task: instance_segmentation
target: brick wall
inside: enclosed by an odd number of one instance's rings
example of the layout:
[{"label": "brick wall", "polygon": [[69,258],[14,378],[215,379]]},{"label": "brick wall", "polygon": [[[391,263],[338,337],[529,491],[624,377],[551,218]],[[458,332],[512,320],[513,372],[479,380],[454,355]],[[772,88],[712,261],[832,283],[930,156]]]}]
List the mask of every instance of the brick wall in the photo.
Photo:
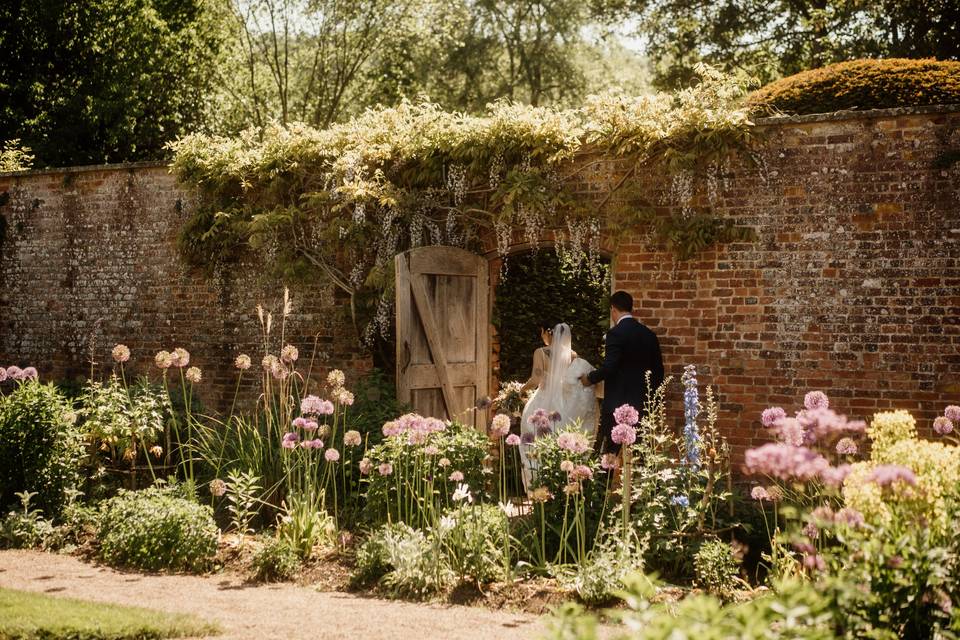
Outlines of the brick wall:
[{"label": "brick wall", "polygon": [[[630,230],[615,249],[615,286],[630,291],[637,299],[637,315],[661,336],[668,372],[678,377],[684,364],[697,364],[701,382],[719,390],[722,427],[738,451],[766,439],[759,425],[759,411],[774,403],[795,409],[808,389],[826,390],[839,411],[861,418],[883,408],[900,407],[914,411],[924,430],[946,403],[960,403],[960,167],[942,161],[960,147],[960,109],[781,118],[762,122],[754,158],[730,160],[715,180],[693,180],[641,174],[649,203],[666,213],[707,206],[757,230],[758,241],[722,247],[682,263],[652,245],[643,229]],[[34,364],[48,377],[69,377],[88,372],[91,344],[102,369],[114,342],[128,343],[144,368],[154,351],[183,344],[205,370],[208,397],[215,402],[232,393],[231,360],[238,351],[259,352],[255,305],[276,306],[283,288],[256,263],[222,270],[212,277],[186,270],[176,257],[176,235],[192,202],[163,167],[139,165],[0,176],[7,230],[0,252],[0,363]],[[352,376],[370,368],[333,286],[292,289],[295,305],[287,335],[307,355],[317,335],[325,366],[342,366]],[[620,162],[597,162],[583,172],[584,197],[600,192],[623,174]]]}]

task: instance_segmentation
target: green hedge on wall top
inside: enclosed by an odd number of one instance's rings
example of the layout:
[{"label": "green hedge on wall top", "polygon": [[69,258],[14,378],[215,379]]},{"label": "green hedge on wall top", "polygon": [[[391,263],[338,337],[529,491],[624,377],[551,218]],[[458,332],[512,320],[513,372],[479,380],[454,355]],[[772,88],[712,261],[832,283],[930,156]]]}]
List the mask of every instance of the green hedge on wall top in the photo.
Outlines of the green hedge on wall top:
[{"label": "green hedge on wall top", "polygon": [[799,73],[779,80],[765,86],[748,96],[747,100],[761,112],[796,114],[825,113],[853,109],[860,110],[933,105],[960,104],[960,62],[950,61],[899,59],[863,59],[839,63]]}]

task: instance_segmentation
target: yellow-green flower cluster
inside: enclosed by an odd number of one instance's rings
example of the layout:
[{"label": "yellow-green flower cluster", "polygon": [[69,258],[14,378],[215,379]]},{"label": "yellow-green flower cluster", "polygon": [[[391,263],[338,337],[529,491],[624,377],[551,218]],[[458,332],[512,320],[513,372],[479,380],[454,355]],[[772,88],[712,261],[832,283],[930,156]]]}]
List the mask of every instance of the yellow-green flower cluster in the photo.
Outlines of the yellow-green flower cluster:
[{"label": "yellow-green flower cluster", "polygon": [[[917,439],[914,419],[905,411],[876,414],[868,432],[874,443],[870,461],[853,464],[843,488],[843,495],[847,506],[861,512],[870,524],[889,527],[897,518],[903,526],[926,526],[936,535],[947,535],[956,528],[947,506],[960,500],[960,448],[941,443]],[[916,475],[917,483],[915,487],[900,485],[884,489],[870,479],[874,470],[880,465],[899,465],[909,468]]]}]

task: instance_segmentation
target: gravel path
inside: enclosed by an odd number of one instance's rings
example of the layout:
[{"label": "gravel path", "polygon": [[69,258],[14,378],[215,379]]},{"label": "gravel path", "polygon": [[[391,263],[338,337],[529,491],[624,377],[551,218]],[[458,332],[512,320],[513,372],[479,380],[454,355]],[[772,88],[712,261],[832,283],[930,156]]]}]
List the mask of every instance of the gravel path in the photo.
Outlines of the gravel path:
[{"label": "gravel path", "polygon": [[544,628],[541,620],[533,615],[469,607],[420,604],[383,600],[336,592],[321,592],[308,588],[285,585],[248,585],[231,576],[147,575],[121,572],[85,563],[74,557],[39,552],[3,551],[0,555],[0,587],[40,592],[89,600],[143,606],[173,612],[190,613],[221,624],[223,640],[272,638],[301,639],[312,638],[362,640],[414,639],[419,640],[475,639],[480,640],[519,639],[538,640]]}]

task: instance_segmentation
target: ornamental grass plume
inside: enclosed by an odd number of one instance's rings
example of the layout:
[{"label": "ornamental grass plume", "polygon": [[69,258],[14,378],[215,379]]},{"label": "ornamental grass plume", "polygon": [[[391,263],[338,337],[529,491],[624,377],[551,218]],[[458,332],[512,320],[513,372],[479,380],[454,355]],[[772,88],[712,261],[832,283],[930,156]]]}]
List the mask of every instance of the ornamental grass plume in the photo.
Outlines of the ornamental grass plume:
[{"label": "ornamental grass plume", "polygon": [[114,361],[121,364],[129,361],[131,354],[130,349],[126,345],[118,344],[112,348],[111,354]]}]

